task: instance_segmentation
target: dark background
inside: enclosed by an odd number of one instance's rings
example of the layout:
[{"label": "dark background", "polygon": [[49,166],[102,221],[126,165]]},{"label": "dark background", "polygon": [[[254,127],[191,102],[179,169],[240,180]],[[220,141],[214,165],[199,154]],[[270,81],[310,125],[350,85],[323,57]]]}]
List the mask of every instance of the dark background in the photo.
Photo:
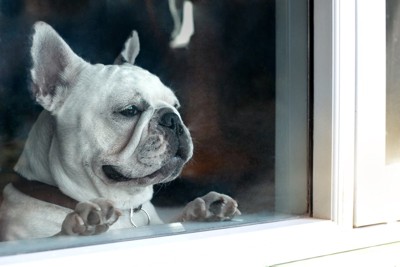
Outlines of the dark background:
[{"label": "dark background", "polygon": [[20,153],[30,128],[41,110],[40,106],[34,103],[29,93],[29,52],[31,28],[35,21],[42,20],[53,26],[77,54],[92,63],[111,64],[120,51],[125,40],[133,29],[138,30],[141,46],[141,50],[136,64],[158,75],[163,82],[175,91],[182,104],[181,112],[192,133],[195,147],[195,155],[184,171],[181,178],[169,184],[157,187],[154,201],[160,205],[180,204],[213,189],[230,194],[239,200],[241,210],[251,212],[273,208],[275,121],[275,0],[194,0],[194,14],[195,34],[187,48],[171,49],[169,45],[173,24],[167,0],[110,0],[0,0],[0,188],[12,178],[12,168]]}]

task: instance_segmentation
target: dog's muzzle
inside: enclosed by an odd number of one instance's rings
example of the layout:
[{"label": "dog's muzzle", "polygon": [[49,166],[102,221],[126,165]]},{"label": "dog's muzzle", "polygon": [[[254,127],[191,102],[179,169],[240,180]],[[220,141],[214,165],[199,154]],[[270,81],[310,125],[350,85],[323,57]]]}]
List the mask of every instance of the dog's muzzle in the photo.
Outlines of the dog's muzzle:
[{"label": "dog's muzzle", "polygon": [[174,113],[169,109],[162,109],[158,111],[159,115],[156,123],[158,124],[160,128],[164,129],[166,140],[169,140],[169,143],[175,147],[175,151],[160,169],[143,177],[128,177],[119,172],[117,166],[107,165],[103,165],[102,169],[105,175],[110,179],[117,182],[122,182],[136,180],[137,182],[142,181],[151,181],[155,182],[168,181],[178,176],[181,171],[184,164],[189,160],[192,155],[192,142],[189,134],[185,128],[178,114]]}]

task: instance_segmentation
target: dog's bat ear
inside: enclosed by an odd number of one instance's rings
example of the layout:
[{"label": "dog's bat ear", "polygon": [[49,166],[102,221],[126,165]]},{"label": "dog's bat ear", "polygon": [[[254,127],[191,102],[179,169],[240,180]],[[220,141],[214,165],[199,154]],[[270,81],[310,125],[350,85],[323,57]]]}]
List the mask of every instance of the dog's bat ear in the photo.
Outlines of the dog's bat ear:
[{"label": "dog's bat ear", "polygon": [[126,41],[123,49],[116,59],[115,58],[114,64],[120,65],[126,63],[132,64],[132,66],[135,62],[135,60],[138,55],[140,50],[140,46],[138,34],[136,31],[132,31],[131,35],[130,36]]},{"label": "dog's bat ear", "polygon": [[31,90],[38,103],[51,112],[56,112],[57,108],[62,105],[64,99],[68,93],[68,89],[73,81],[74,71],[78,65],[85,61],[78,57],[52,27],[43,22],[36,22],[33,27],[34,31],[31,50],[32,64],[31,74],[32,80],[32,85]]}]

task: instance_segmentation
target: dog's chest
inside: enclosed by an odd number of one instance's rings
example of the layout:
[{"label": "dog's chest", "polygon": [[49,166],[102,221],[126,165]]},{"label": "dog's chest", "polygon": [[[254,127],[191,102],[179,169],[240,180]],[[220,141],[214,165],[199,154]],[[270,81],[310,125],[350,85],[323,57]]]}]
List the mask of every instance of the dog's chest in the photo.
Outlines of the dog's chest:
[{"label": "dog's chest", "polygon": [[48,237],[50,232],[56,234],[60,231],[60,223],[70,210],[69,209],[58,206],[35,199],[23,194],[17,190],[10,184],[5,187],[3,194],[4,198],[0,212],[1,224],[1,232],[4,233],[2,238],[9,240],[25,238]]}]

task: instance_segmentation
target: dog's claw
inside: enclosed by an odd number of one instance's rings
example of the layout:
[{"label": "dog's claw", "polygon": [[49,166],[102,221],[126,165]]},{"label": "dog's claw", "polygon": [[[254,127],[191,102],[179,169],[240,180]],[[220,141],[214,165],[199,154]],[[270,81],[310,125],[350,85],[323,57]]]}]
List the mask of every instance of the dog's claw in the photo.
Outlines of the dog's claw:
[{"label": "dog's claw", "polygon": [[108,230],[111,225],[117,221],[122,214],[122,212],[113,206],[112,202],[105,199],[99,198],[86,202],[82,202],[78,203],[74,211],[67,215],[62,225],[60,235],[92,235],[102,233]]},{"label": "dog's claw", "polygon": [[233,217],[241,214],[238,208],[238,205],[236,201],[227,195],[221,194],[215,192],[211,192],[201,198],[197,198],[191,202],[187,204],[179,220],[182,221],[223,221],[232,219]]}]

